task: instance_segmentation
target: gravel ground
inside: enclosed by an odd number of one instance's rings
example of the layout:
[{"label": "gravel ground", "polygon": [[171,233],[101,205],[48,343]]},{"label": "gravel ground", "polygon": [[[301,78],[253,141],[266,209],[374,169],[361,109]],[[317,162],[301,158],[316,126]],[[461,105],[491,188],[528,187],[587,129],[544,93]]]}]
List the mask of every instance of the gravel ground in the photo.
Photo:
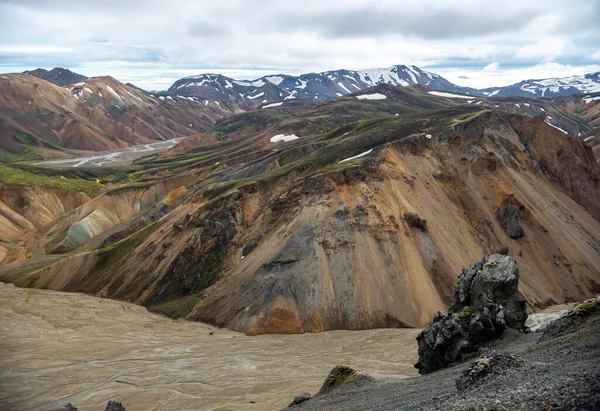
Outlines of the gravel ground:
[{"label": "gravel ground", "polygon": [[328,394],[314,397],[309,401],[291,409],[304,411],[313,410],[492,410],[600,410],[600,314],[588,319],[568,333],[538,343],[542,333],[522,334],[510,331],[489,347],[480,350],[471,360],[484,356],[491,350],[516,355],[521,365],[488,376],[475,385],[459,394],[454,380],[472,363],[467,361],[456,366],[423,376],[392,382],[379,381],[361,386],[342,386]]}]

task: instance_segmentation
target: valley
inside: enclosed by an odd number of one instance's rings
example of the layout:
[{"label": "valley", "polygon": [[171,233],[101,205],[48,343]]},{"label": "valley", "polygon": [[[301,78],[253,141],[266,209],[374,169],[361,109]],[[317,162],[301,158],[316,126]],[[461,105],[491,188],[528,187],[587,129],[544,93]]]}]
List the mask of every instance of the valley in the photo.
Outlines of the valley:
[{"label": "valley", "polygon": [[[565,312],[565,304],[600,293],[600,192],[595,95],[546,98],[472,96],[455,89],[437,91],[426,85],[401,86],[385,84],[318,102],[293,98],[270,104],[256,100],[204,100],[196,96],[150,94],[107,77],[95,77],[61,88],[28,75],[9,77],[13,91],[4,96],[4,162],[0,167],[0,332],[5,337],[0,345],[0,407],[16,410],[44,410],[70,402],[85,410],[100,409],[109,399],[118,399],[131,410],[190,409],[280,409],[303,391],[316,392],[332,366],[343,363],[387,382],[415,376],[416,336],[438,311],[447,309],[460,269],[481,256],[507,249],[517,262],[532,327],[538,329]],[[38,92],[34,107],[18,115],[7,106]],[[75,73],[45,73],[58,81]]]},{"label": "valley", "polygon": [[103,152],[98,152],[93,155],[88,157],[72,158],[34,163],[38,165],[56,167],[93,167],[112,166],[131,163],[136,159],[145,155],[161,153],[168,150],[174,146],[184,138],[176,138],[171,140],[166,141],[135,146]]}]

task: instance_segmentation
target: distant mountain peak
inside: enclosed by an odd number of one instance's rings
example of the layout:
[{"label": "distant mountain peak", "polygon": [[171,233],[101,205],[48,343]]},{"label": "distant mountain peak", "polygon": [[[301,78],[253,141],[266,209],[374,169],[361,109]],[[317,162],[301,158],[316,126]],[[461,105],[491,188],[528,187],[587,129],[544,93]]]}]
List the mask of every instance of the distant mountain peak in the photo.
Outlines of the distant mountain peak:
[{"label": "distant mountain peak", "polygon": [[89,77],[73,72],[68,69],[58,67],[48,71],[44,69],[40,68],[33,70],[28,70],[23,72],[23,74],[31,75],[41,79],[45,80],[54,84],[58,86],[63,86],[87,80]]}]

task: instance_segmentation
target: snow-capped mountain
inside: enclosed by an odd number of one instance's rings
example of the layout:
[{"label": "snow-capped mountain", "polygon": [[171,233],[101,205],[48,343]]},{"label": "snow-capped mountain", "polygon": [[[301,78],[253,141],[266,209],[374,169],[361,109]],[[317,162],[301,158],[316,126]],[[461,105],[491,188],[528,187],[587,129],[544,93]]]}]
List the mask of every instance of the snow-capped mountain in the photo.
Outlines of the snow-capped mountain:
[{"label": "snow-capped mountain", "polygon": [[415,66],[398,65],[385,69],[374,69],[361,71],[341,70],[304,74],[298,76],[282,75],[268,75],[252,81],[232,79],[218,74],[205,74],[183,78],[175,82],[167,91],[181,95],[195,96],[213,100],[247,99],[268,102],[278,101],[298,98],[316,100],[326,100],[352,93],[384,83],[400,86],[423,84],[439,89],[451,91],[457,91],[475,95],[483,95],[479,90],[457,86],[437,74],[424,71]]},{"label": "snow-capped mountain", "polygon": [[509,86],[488,88],[481,91],[487,96],[507,96],[546,97],[552,97],[576,94],[587,93],[600,92],[600,72],[584,74],[583,76],[574,76],[562,78],[553,78],[533,80],[526,80]]}]

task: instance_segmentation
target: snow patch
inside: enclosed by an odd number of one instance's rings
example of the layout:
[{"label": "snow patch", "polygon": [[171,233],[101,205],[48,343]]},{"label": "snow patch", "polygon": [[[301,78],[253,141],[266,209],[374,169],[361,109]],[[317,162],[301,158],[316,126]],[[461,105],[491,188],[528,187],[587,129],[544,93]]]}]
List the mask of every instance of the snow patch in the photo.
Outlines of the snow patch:
[{"label": "snow patch", "polygon": [[338,162],[341,163],[348,161],[365,156],[369,154],[373,151],[373,149],[369,149],[368,151],[362,153],[355,156],[349,157]]},{"label": "snow patch", "polygon": [[387,98],[388,97],[383,94],[379,93],[371,93],[373,94],[368,94],[356,96],[357,99],[364,100],[382,100]]},{"label": "snow patch", "polygon": [[600,100],[600,96],[595,96],[597,97],[584,97],[583,99],[585,102],[587,104],[593,101]]},{"label": "snow patch", "polygon": [[116,98],[120,100],[122,100],[121,96],[117,93],[116,92],[110,85],[107,85],[106,87],[109,92]]},{"label": "snow patch", "polygon": [[284,103],[282,102],[276,102],[278,103],[274,103],[263,106],[262,109],[274,107],[278,107],[282,105]]},{"label": "snow patch", "polygon": [[348,94],[351,93],[349,89],[347,87],[346,88],[342,82],[338,82],[338,86],[339,86],[345,90]]},{"label": "snow patch", "polygon": [[249,96],[246,98],[251,99],[255,99],[260,97],[264,95],[264,92],[262,92],[254,96]]},{"label": "snow patch", "polygon": [[278,76],[268,76],[270,77],[265,77],[265,81],[266,80],[273,84],[277,86],[284,80],[284,77]]},{"label": "snow patch", "polygon": [[564,134],[568,134],[568,132],[550,123],[549,121],[545,120],[545,123],[558,130],[564,133]]},{"label": "snow patch", "polygon": [[298,136],[294,134],[288,135],[282,134],[278,134],[278,135],[271,137],[270,142],[273,142],[271,143],[282,141],[287,142],[295,140],[299,138]]},{"label": "snow patch", "polygon": [[470,99],[473,98],[469,96],[465,96],[449,93],[445,92],[431,91],[428,93],[430,94],[442,97],[455,98]]}]

